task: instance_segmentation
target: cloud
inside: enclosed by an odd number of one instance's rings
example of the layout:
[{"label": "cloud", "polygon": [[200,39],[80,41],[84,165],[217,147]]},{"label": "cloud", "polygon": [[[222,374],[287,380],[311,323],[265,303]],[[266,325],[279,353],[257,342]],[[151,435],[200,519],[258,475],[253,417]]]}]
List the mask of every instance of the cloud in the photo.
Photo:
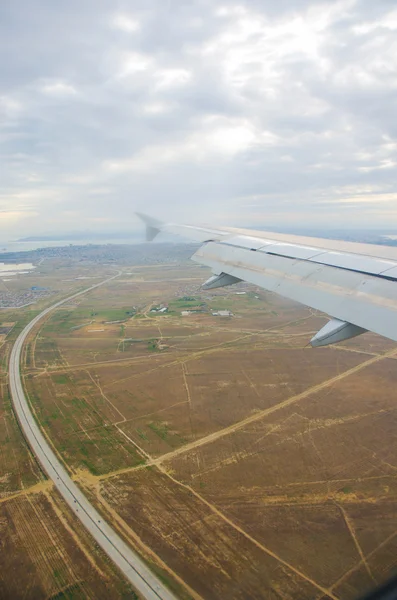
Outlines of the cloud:
[{"label": "cloud", "polygon": [[[372,204],[376,203],[378,205],[381,203],[394,203],[397,207],[397,193],[393,193],[389,194],[377,194],[359,195],[348,197],[335,199],[333,204],[358,204],[362,205],[367,204]],[[323,203],[324,201],[319,200]]]},{"label": "cloud", "polygon": [[134,33],[139,30],[141,24],[137,20],[130,16],[122,13],[118,13],[114,15],[112,20],[112,24],[114,28],[127,33]]},{"label": "cloud", "polygon": [[48,81],[50,82],[44,83],[40,86],[40,90],[43,94],[56,97],[68,97],[76,95],[77,91],[74,86],[69,83],[61,81]]},{"label": "cloud", "polygon": [[192,76],[188,70],[184,69],[172,68],[159,70],[155,75],[158,78],[157,89],[166,88],[170,88],[178,86],[184,85],[189,82]]},{"label": "cloud", "polygon": [[88,0],[82,4],[72,0],[60,8],[43,0],[14,0],[0,22],[0,51],[5,58],[0,81],[0,156],[2,161],[0,209],[16,215],[6,227],[0,219],[0,233],[15,235],[77,227],[138,228],[133,212],[148,206],[153,213],[173,219],[216,221],[240,225],[298,223],[344,225],[351,222],[396,228],[394,205],[396,192],[397,135],[396,76],[397,72],[396,9],[388,0],[338,0],[330,3],[324,0],[256,0],[174,3],[171,17],[167,2],[136,0],[133,9],[126,3]]},{"label": "cloud", "polygon": [[129,172],[136,171],[140,173],[145,173],[153,168],[160,169],[168,164],[201,163],[211,163],[215,160],[224,160],[242,153],[257,144],[275,145],[278,138],[269,132],[256,130],[248,120],[242,119],[228,119],[224,117],[207,116],[202,122],[198,130],[183,139],[172,144],[168,143],[160,145],[147,146],[130,158],[126,159],[105,162],[104,168],[114,173]]},{"label": "cloud", "polygon": [[0,96],[0,117],[6,121],[7,119],[11,119],[18,116],[23,109],[22,104],[18,100],[13,98],[9,96]]}]

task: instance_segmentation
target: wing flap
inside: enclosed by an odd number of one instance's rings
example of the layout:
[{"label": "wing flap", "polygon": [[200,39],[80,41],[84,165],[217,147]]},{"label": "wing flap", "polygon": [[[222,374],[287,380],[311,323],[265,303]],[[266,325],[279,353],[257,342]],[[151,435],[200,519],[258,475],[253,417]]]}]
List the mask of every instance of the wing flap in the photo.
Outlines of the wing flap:
[{"label": "wing flap", "polygon": [[294,259],[307,261],[315,263],[368,274],[377,275],[383,274],[390,279],[395,275],[395,269],[397,269],[397,262],[357,254],[327,251],[323,249],[294,244],[276,243],[267,240],[266,245],[260,245],[261,239],[252,237],[248,238],[244,236],[235,236],[232,238],[228,238],[224,241],[220,241],[221,245],[233,246],[237,248],[246,248],[267,254]]},{"label": "wing flap", "polygon": [[223,272],[326,313],[340,320],[377,333],[397,341],[397,286],[395,282],[362,273],[306,261],[283,257],[210,242],[199,249],[192,258],[196,262],[209,266],[215,273]]}]

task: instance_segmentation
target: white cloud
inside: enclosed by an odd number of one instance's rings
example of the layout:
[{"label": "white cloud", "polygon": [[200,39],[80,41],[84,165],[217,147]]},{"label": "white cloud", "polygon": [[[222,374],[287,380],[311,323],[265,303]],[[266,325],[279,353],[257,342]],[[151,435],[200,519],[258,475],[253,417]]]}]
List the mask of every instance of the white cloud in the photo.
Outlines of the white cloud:
[{"label": "white cloud", "polygon": [[346,14],[354,4],[354,0],[342,0],[342,1],[310,7],[302,14],[295,13],[287,17],[270,20],[265,14],[258,11],[251,11],[241,6],[220,8],[216,11],[218,16],[228,16],[229,20],[227,28],[205,45],[204,53],[221,63],[229,85],[238,88],[244,87],[249,81],[254,80],[260,91],[275,97],[283,80],[284,61],[303,59],[313,61],[318,69],[325,73],[330,70],[331,64],[323,51],[326,38],[323,33],[335,20]]},{"label": "white cloud", "polygon": [[117,73],[117,77],[124,78],[148,71],[153,65],[153,61],[151,57],[142,53],[136,52],[123,53],[123,54],[119,60],[118,70]]},{"label": "white cloud", "polygon": [[142,112],[149,115],[162,115],[167,113],[171,111],[172,109],[172,105],[161,102],[147,102],[142,108]]},{"label": "white cloud", "polygon": [[178,87],[184,85],[190,81],[192,77],[191,72],[185,69],[173,68],[168,68],[166,69],[162,69],[155,72],[155,76],[157,80],[157,89]]},{"label": "white cloud", "polygon": [[0,194],[0,207],[6,210],[11,204],[12,208],[23,209],[37,208],[44,202],[57,202],[60,197],[60,191],[56,188],[31,188],[33,189],[26,188],[21,191],[16,191],[8,192],[3,190]]},{"label": "white cloud", "polygon": [[198,163],[228,160],[256,145],[277,145],[277,137],[269,132],[256,130],[247,119],[230,119],[213,116],[208,116],[202,120],[201,125],[197,130],[179,141],[169,142],[163,145],[154,145],[146,147],[132,157],[125,160],[110,160],[105,162],[105,168],[112,173],[118,173],[134,171],[144,173],[154,168],[163,168],[170,164],[191,162]]},{"label": "white cloud", "polygon": [[381,19],[370,21],[365,21],[355,25],[351,28],[353,32],[358,35],[365,35],[379,28],[384,28],[392,31],[397,29],[397,10],[394,10],[384,15]]},{"label": "white cloud", "polygon": [[135,33],[140,29],[140,25],[139,21],[132,17],[126,14],[120,13],[114,15],[111,21],[112,27],[118,30],[128,33]]},{"label": "white cloud", "polygon": [[46,82],[40,85],[40,91],[44,94],[49,96],[60,97],[71,97],[77,95],[77,90],[74,86],[67,82],[58,80]]},{"label": "white cloud", "polygon": [[0,117],[2,116],[6,118],[13,118],[18,116],[23,110],[23,106],[21,102],[10,96],[0,96]]},{"label": "white cloud", "polygon": [[[376,206],[380,203],[397,203],[397,193],[383,194],[372,194],[370,193],[365,195],[358,195],[341,198],[334,199],[333,202],[339,204],[371,204]],[[324,201],[319,201],[319,203],[325,202],[329,202],[329,200]]]},{"label": "white cloud", "polygon": [[397,166],[397,162],[389,159],[383,159],[379,164],[370,166],[360,167],[359,166],[358,170],[364,173],[367,173],[373,171],[385,169],[389,169],[393,168]]},{"label": "white cloud", "polygon": [[31,219],[33,217],[37,217],[40,212],[28,210],[24,211],[16,210],[11,210],[9,211],[0,211],[0,228],[6,227],[17,223],[23,220]]},{"label": "white cloud", "polygon": [[88,189],[88,194],[96,196],[99,195],[109,195],[115,192],[114,191],[111,187],[96,187],[98,188],[93,188],[89,190]]}]

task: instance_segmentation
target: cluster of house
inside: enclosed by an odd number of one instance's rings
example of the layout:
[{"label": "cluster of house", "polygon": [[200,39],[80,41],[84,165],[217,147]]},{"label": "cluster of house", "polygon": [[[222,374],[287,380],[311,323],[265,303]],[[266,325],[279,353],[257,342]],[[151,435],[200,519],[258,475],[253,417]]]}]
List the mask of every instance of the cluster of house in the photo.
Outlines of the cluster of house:
[{"label": "cluster of house", "polygon": [[[212,315],[213,316],[228,317],[232,317],[233,315],[232,311],[226,310],[221,310],[211,313]],[[197,313],[199,311],[192,311],[186,310],[181,312],[181,316],[187,316],[192,315]]]},{"label": "cluster of house", "polygon": [[150,310],[151,313],[164,313],[168,312],[168,307],[166,306],[161,305],[160,307],[155,307]]}]

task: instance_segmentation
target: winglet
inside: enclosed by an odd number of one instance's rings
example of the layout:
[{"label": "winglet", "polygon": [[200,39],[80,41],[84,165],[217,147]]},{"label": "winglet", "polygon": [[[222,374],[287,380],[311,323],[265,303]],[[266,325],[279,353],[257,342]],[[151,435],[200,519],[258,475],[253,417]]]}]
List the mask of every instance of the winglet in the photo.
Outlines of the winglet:
[{"label": "winglet", "polygon": [[313,347],[324,346],[347,340],[366,332],[367,330],[353,324],[333,318],[311,339],[310,343]]},{"label": "winglet", "polygon": [[139,212],[134,213],[145,223],[146,227],[146,241],[153,241],[158,234],[161,230],[162,222],[149,216]]},{"label": "winglet", "polygon": [[214,289],[224,287],[238,283],[242,281],[242,280],[224,272],[218,275],[214,275],[207,280],[202,286],[203,290]]}]

